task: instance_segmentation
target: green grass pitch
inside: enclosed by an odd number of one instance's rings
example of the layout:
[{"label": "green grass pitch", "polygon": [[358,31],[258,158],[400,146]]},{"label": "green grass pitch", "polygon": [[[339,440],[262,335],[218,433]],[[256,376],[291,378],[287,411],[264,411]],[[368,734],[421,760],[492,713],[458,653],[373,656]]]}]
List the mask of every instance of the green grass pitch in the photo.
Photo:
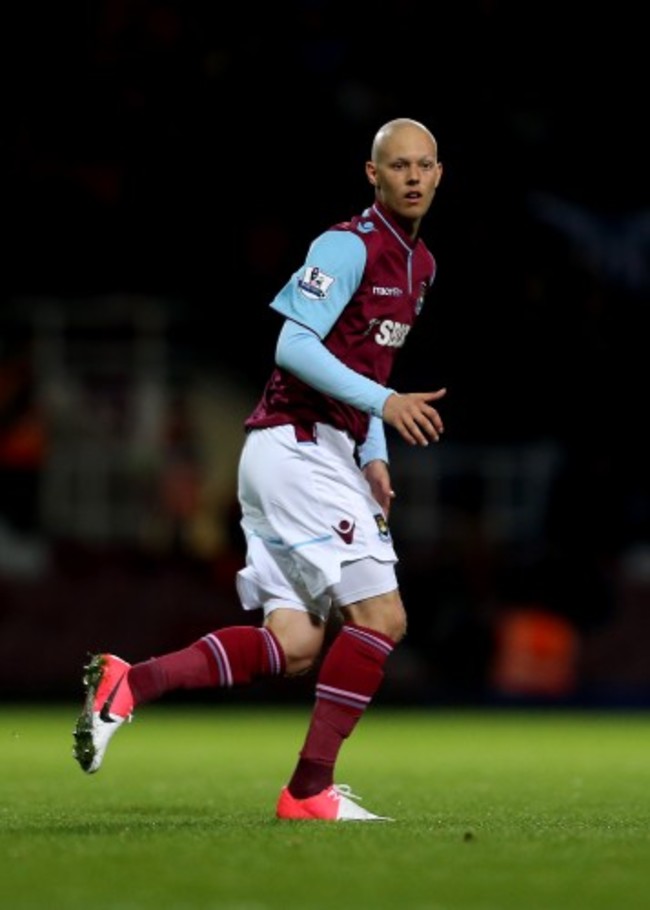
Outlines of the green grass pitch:
[{"label": "green grass pitch", "polygon": [[301,744],[309,707],[156,704],[140,708],[132,724],[117,732],[100,772],[85,776],[72,759],[72,730],[79,706],[3,706],[0,710],[0,906],[9,910],[318,910],[600,910],[646,910],[650,905],[650,716],[643,712],[499,711],[371,708],[341,752],[338,781],[349,784],[371,811],[396,817],[394,823],[285,823],[274,819],[275,798],[291,770]]}]

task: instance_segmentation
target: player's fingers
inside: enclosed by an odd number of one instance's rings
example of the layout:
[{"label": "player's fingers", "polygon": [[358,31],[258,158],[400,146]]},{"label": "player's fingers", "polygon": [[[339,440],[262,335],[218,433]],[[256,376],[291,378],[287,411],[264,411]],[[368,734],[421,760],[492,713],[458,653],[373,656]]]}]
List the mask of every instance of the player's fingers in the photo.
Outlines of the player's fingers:
[{"label": "player's fingers", "polygon": [[429,401],[439,400],[441,398],[445,395],[447,391],[446,387],[431,392],[421,393],[421,396],[424,400]]},{"label": "player's fingers", "polygon": [[416,414],[404,419],[401,424],[400,429],[401,434],[410,444],[424,446],[428,445],[429,441],[438,441],[439,435],[435,427],[422,412]]},{"label": "player's fingers", "polygon": [[427,445],[429,441],[438,441],[440,435],[439,431],[434,422],[429,419],[426,415],[422,414],[418,421],[418,427],[424,439],[423,444]]},{"label": "player's fingers", "polygon": [[426,444],[427,440],[437,441],[444,428],[440,416],[436,410],[424,402],[420,401],[417,407],[411,412],[415,427],[411,427],[411,431],[417,433],[417,429],[427,438],[424,440],[417,440],[422,444]]},{"label": "player's fingers", "polygon": [[381,497],[378,497],[378,501],[384,512],[387,517],[390,509],[391,502],[395,495],[393,491],[389,491],[382,494]]},{"label": "player's fingers", "polygon": [[422,443],[419,442],[417,438],[414,434],[409,428],[404,425],[398,426],[398,431],[404,440],[411,445],[414,446]]},{"label": "player's fingers", "polygon": [[444,433],[444,425],[441,416],[437,410],[427,405],[424,411],[429,421],[435,428],[439,434]]}]

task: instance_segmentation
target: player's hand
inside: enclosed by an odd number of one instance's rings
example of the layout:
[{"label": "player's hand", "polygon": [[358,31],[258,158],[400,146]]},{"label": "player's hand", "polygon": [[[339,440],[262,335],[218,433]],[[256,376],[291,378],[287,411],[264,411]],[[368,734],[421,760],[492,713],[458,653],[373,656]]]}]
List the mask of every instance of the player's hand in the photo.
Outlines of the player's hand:
[{"label": "player's hand", "polygon": [[370,486],[372,494],[382,509],[386,518],[388,518],[391,503],[395,495],[391,485],[388,465],[382,460],[377,459],[371,461],[364,467],[363,471],[364,475]]},{"label": "player's hand", "polygon": [[407,393],[395,393],[389,396],[385,403],[382,416],[384,421],[396,429],[405,441],[412,445],[426,446],[431,441],[437,442],[444,431],[443,422],[438,412],[430,403],[443,397],[446,393],[446,387],[433,392]]}]

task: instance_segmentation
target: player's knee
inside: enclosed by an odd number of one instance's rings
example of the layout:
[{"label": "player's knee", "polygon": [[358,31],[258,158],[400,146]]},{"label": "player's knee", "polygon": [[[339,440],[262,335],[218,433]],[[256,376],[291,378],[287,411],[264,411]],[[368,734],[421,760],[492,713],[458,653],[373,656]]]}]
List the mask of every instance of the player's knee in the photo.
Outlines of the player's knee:
[{"label": "player's knee", "polygon": [[324,625],[322,621],[310,614],[299,611],[278,609],[269,615],[266,621],[267,626],[273,631],[283,651],[285,662],[285,675],[290,676],[299,675],[308,671],[314,664],[322,648],[324,637]]},{"label": "player's knee", "polygon": [[370,598],[356,604],[350,605],[342,610],[344,617],[349,621],[381,633],[397,643],[406,635],[407,617],[398,591],[394,591],[384,595]]},{"label": "player's knee", "polygon": [[377,624],[377,630],[389,638],[396,644],[400,642],[405,636],[407,627],[407,618],[403,609],[394,609],[382,613]]},{"label": "player's knee", "polygon": [[323,641],[322,635],[313,635],[295,635],[285,640],[284,648],[286,667],[285,672],[287,676],[294,676],[304,674],[313,667],[320,653]]},{"label": "player's knee", "polygon": [[289,653],[285,655],[286,657],[286,666],[285,675],[289,677],[298,676],[307,673],[313,667],[316,660],[317,654],[293,654]]},{"label": "player's knee", "polygon": [[407,621],[406,614],[402,611],[401,613],[397,613],[388,618],[385,634],[397,644],[399,642],[405,637],[407,629]]}]

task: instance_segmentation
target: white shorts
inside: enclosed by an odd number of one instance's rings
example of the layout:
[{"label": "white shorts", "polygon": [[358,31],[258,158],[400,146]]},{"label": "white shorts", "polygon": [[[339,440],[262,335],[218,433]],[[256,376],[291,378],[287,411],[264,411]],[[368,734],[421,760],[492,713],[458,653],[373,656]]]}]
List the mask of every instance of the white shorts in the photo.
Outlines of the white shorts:
[{"label": "white shorts", "polygon": [[315,441],[298,441],[293,426],[284,426],[250,431],[245,441],[239,464],[239,498],[242,511],[241,523],[247,542],[246,567],[237,574],[237,589],[244,609],[264,608],[266,614],[279,607],[308,611],[326,618],[332,606],[341,606],[396,589],[395,565],[397,558],[385,516],[354,458],[354,443],[347,434],[324,424],[316,424]]}]

